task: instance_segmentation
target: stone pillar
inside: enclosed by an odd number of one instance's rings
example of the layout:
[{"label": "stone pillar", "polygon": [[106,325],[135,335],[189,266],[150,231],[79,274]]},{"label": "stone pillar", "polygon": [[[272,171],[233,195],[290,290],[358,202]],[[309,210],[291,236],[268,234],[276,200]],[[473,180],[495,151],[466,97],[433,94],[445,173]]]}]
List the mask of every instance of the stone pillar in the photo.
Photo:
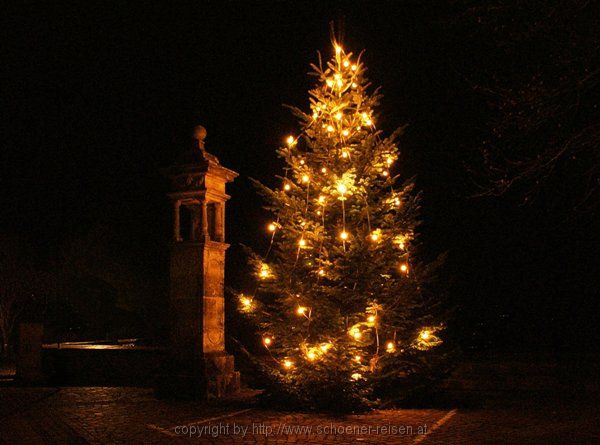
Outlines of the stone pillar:
[{"label": "stone pillar", "polygon": [[202,233],[203,237],[205,240],[209,239],[208,222],[208,216],[207,205],[206,201],[202,201],[201,205],[202,229]]},{"label": "stone pillar", "polygon": [[[172,353],[162,373],[158,376],[156,388],[158,396],[196,398],[219,397],[239,391],[240,377],[234,368],[234,357],[225,350],[225,318],[224,283],[225,253],[228,247],[224,237],[224,203],[230,198],[225,192],[225,185],[237,177],[236,173],[220,165],[218,159],[206,151],[203,140],[206,135],[205,129],[197,129],[195,136],[199,138],[195,148],[183,155],[178,163],[165,171],[172,181],[172,192],[168,195],[176,208],[182,203],[192,210],[192,232],[189,241],[175,235],[171,251],[170,275],[171,341]],[[209,231],[209,203],[213,218]],[[173,231],[180,222],[176,218]]]},{"label": "stone pillar", "polygon": [[224,207],[225,207],[224,203],[216,203],[215,214],[215,231],[216,241],[223,242],[225,238],[224,227]]}]

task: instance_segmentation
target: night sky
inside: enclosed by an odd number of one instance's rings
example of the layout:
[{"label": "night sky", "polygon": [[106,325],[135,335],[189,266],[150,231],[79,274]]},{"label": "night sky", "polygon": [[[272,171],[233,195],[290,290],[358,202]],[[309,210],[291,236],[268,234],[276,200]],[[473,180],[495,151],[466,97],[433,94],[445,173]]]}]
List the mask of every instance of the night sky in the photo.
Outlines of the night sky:
[{"label": "night sky", "polygon": [[[192,128],[199,123],[208,129],[207,149],[241,176],[229,188],[227,235],[230,244],[226,282],[233,287],[245,286],[243,243],[258,249],[266,243],[265,226],[268,219],[248,178],[274,185],[283,163],[274,156],[277,146],[298,127],[284,103],[307,109],[311,78],[306,74],[320,49],[327,58],[331,50],[329,21],[344,29],[344,47],[357,53],[364,49],[370,80],[384,92],[378,124],[386,133],[406,123],[397,170],[405,177],[416,176],[417,188],[423,191],[420,257],[427,260],[446,250],[449,256],[442,274],[449,302],[457,307],[452,326],[466,346],[479,345],[528,349],[585,348],[596,345],[598,304],[597,254],[599,226],[592,214],[573,214],[553,200],[553,183],[531,203],[523,204],[516,193],[496,198],[473,198],[475,187],[465,166],[474,158],[485,137],[491,112],[487,98],[473,88],[479,64],[498,65],[498,74],[520,67],[503,64],[493,40],[472,40],[454,26],[461,11],[460,3],[434,8],[428,2],[277,4],[194,3],[172,6],[125,2],[83,2],[70,4],[27,2],[4,10],[0,34],[3,44],[1,68],[2,146],[0,151],[1,231],[28,237],[42,263],[54,264],[67,243],[100,227],[107,231],[116,255],[146,281],[165,275],[171,223],[166,181],[159,172],[189,146]],[[132,305],[161,305],[156,299]]]}]

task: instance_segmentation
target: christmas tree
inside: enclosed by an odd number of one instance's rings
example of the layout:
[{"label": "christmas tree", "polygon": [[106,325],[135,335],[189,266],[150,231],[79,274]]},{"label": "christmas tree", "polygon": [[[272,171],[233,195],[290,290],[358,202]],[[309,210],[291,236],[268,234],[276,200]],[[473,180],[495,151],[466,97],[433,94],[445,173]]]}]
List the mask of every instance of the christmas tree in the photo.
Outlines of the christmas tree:
[{"label": "christmas tree", "polygon": [[334,42],[333,55],[328,64],[311,65],[318,82],[310,92],[310,113],[295,108],[301,127],[299,135],[289,137],[277,153],[286,162],[285,175],[279,176],[280,186],[274,189],[258,184],[268,203],[266,207],[274,216],[267,228],[272,238],[266,255],[250,254],[257,274],[256,292],[240,295],[240,309],[254,319],[262,336],[262,342],[269,359],[261,362],[272,383],[271,392],[307,407],[354,409],[371,404],[385,396],[401,396],[427,381],[438,370],[442,355],[441,322],[436,316],[437,301],[427,296],[422,286],[432,268],[418,264],[413,256],[415,229],[418,224],[419,199],[410,180],[401,183],[394,171],[399,152],[396,142],[401,130],[385,138],[377,127],[376,108],[381,97],[378,91],[370,92],[363,62]]}]

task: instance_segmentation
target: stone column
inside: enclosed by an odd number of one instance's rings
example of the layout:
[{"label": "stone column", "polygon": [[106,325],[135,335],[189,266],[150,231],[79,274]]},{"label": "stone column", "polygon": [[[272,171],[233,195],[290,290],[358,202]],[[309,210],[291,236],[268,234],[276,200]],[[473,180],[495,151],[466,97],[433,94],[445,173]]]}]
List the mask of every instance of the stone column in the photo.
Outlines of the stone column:
[{"label": "stone column", "polygon": [[202,211],[202,234],[205,240],[209,240],[208,223],[208,218],[207,205],[206,201],[202,201],[201,205]]},{"label": "stone column", "polygon": [[220,202],[215,204],[215,230],[216,240],[220,242],[224,242],[225,237],[224,228],[224,203]]}]

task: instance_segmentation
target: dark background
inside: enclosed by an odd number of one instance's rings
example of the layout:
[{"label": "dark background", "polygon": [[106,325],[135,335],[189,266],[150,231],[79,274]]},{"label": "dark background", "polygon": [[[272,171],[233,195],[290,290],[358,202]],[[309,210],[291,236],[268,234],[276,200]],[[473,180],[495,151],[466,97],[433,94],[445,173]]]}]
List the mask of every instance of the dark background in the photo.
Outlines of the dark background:
[{"label": "dark background", "polygon": [[[1,231],[27,237],[41,267],[60,270],[64,263],[87,263],[86,273],[109,285],[86,284],[72,294],[69,311],[49,312],[47,320],[65,329],[115,318],[126,335],[134,317],[145,335],[158,335],[164,328],[170,213],[166,182],[159,172],[188,146],[192,127],[200,123],[208,129],[207,148],[226,166],[241,173],[231,186],[227,217],[229,249],[227,280],[232,287],[243,288],[248,278],[240,242],[259,249],[266,244],[265,224],[269,221],[249,180],[250,176],[273,186],[283,163],[275,157],[275,148],[298,127],[283,103],[307,108],[311,79],[306,75],[318,49],[328,58],[331,50],[329,23],[333,19],[345,32],[344,47],[358,53],[362,48],[372,83],[382,86],[384,95],[378,124],[386,132],[408,123],[400,144],[402,153],[398,169],[404,177],[416,176],[418,189],[423,190],[422,258],[430,259],[447,250],[449,254],[443,273],[448,300],[458,308],[451,325],[464,347],[525,349],[589,349],[597,346],[598,302],[597,256],[599,227],[594,212],[573,213],[567,204],[554,202],[552,179],[537,198],[525,204],[515,191],[500,197],[478,198],[468,167],[477,157],[494,115],[489,99],[473,86],[485,82],[490,71],[510,79],[528,60],[505,60],[495,36],[464,17],[468,2],[313,3],[240,4],[199,2],[166,6],[129,2],[84,3],[26,2],[5,10],[2,28],[2,132],[0,156]],[[569,176],[553,179],[564,185]]]}]

